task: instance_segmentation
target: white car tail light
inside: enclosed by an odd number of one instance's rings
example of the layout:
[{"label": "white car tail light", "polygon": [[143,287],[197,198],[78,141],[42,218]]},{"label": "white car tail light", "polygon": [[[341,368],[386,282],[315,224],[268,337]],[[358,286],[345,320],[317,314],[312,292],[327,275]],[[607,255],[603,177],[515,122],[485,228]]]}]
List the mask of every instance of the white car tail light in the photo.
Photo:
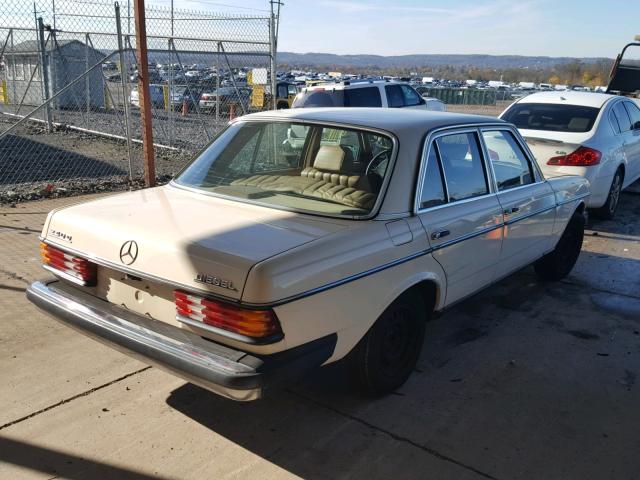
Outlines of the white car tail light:
[{"label": "white car tail light", "polygon": [[581,146],[572,153],[562,156],[553,157],[547,161],[547,165],[558,166],[590,166],[599,164],[602,156],[600,151],[587,147]]}]

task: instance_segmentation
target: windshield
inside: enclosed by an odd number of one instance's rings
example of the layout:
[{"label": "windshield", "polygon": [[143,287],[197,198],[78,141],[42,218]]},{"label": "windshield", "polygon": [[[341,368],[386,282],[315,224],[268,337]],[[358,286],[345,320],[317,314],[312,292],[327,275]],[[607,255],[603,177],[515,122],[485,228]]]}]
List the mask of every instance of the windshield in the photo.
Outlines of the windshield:
[{"label": "windshield", "polygon": [[524,129],[564,132],[584,133],[591,130],[600,110],[598,108],[575,105],[555,104],[519,103],[512,106],[501,118],[506,121],[514,124],[517,128]]},{"label": "windshield", "polygon": [[334,89],[327,87],[316,88],[301,92],[297,95],[293,103],[292,108],[331,107],[381,107],[382,105],[379,88],[376,86],[341,90]]},{"label": "windshield", "polygon": [[174,180],[177,184],[245,201],[251,201],[276,207],[334,216],[363,217],[371,213],[390,168],[394,141],[386,135],[355,129],[287,122],[238,122],[231,125]]}]

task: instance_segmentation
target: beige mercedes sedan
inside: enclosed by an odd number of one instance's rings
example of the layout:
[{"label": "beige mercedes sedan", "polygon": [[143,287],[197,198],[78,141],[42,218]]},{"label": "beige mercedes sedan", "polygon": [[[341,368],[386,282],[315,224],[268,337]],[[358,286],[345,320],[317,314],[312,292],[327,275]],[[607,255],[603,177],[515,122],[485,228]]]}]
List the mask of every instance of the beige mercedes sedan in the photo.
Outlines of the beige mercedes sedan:
[{"label": "beige mercedes sedan", "polygon": [[545,180],[515,126],[493,118],[397,109],[329,108],[263,112],[236,119],[167,186],[116,195],[52,211],[43,227],[41,249],[43,266],[57,278],[32,284],[26,293],[30,300],[53,317],[86,334],[233,400],[259,399],[268,388],[300,376],[312,368],[345,359],[355,383],[374,395],[389,392],[403,384],[412,372],[424,342],[425,322],[442,310],[530,263],[543,280],[557,280],[569,274],[581,251],[588,181],[573,175]]}]

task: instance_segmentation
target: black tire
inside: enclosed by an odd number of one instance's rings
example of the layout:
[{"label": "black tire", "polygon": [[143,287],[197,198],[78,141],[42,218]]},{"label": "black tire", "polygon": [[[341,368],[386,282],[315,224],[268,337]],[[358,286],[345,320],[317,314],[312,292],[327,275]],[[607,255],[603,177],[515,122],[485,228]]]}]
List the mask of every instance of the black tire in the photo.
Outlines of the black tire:
[{"label": "black tire", "polygon": [[557,281],[565,277],[570,273],[578,258],[581,250],[584,235],[585,219],[581,213],[576,212],[570,220],[554,250],[537,261],[534,265],[535,271],[539,278],[546,281]]},{"label": "black tire", "polygon": [[614,176],[606,202],[602,207],[593,210],[593,214],[598,218],[605,220],[609,220],[613,218],[619,203],[620,193],[621,193],[624,176],[622,169],[619,168]]},{"label": "black tire", "polygon": [[428,312],[424,302],[417,292],[407,292],[394,301],[382,314],[367,333],[350,353],[347,358],[347,364],[351,378],[359,389],[365,394],[379,395],[391,392],[404,384],[414,369],[421,351]]}]

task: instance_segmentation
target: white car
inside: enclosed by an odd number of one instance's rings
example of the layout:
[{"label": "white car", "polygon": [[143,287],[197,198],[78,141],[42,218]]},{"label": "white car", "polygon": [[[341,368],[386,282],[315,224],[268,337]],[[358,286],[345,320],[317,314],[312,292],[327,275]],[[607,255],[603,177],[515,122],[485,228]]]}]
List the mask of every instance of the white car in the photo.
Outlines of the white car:
[{"label": "white car", "polygon": [[352,80],[333,83],[326,83],[302,88],[293,101],[292,108],[345,107],[368,107],[401,108],[442,111],[442,101],[431,102],[422,97],[411,85],[401,82],[393,82],[385,80]]},{"label": "white car", "polygon": [[[533,262],[542,279],[560,279],[569,273],[581,250],[588,182],[574,175],[545,180],[514,126],[488,117],[388,109],[333,108],[280,110],[247,115],[234,122],[167,186],[119,194],[50,212],[43,229],[41,249],[44,267],[58,279],[34,283],[27,289],[28,298],[45,311],[78,330],[224,396],[240,401],[260,398],[266,388],[317,367],[345,359],[355,379],[367,392],[382,393],[396,389],[410,376],[422,348],[426,320],[439,311]],[[301,141],[290,142],[290,131],[294,126]],[[487,151],[501,150],[500,158],[490,157]]]},{"label": "white car", "polygon": [[515,102],[499,116],[518,127],[533,153],[543,173],[548,177],[570,174],[579,175],[588,179],[591,185],[591,195],[586,205],[600,218],[612,218],[617,207],[621,190],[640,178],[640,109],[633,99],[608,94],[569,91],[565,92],[546,92],[531,94]]}]

